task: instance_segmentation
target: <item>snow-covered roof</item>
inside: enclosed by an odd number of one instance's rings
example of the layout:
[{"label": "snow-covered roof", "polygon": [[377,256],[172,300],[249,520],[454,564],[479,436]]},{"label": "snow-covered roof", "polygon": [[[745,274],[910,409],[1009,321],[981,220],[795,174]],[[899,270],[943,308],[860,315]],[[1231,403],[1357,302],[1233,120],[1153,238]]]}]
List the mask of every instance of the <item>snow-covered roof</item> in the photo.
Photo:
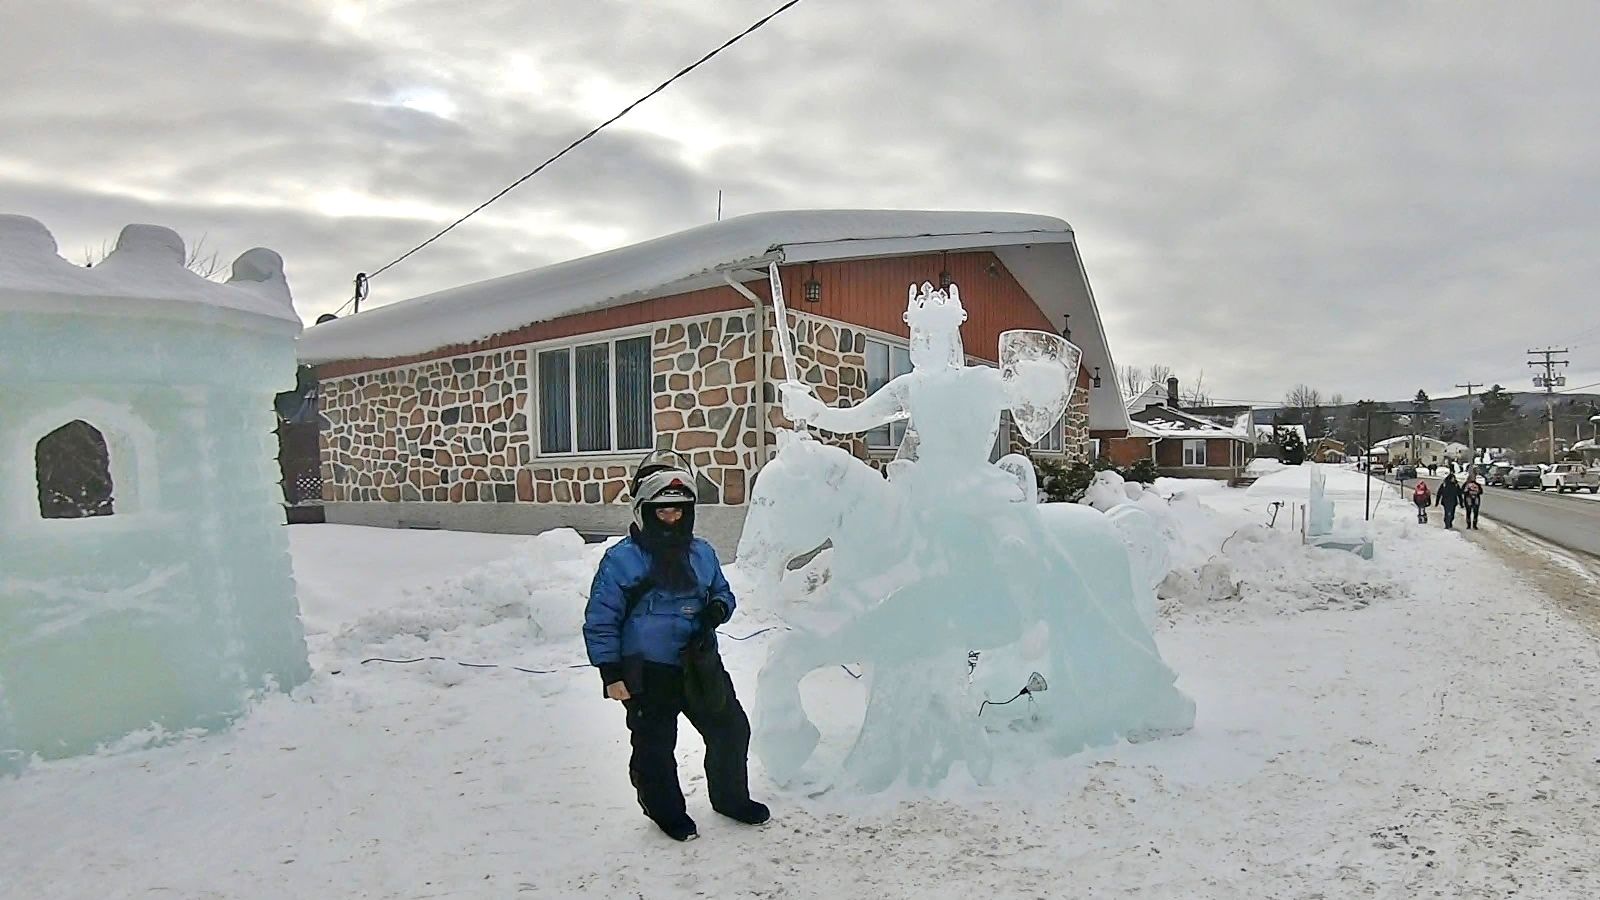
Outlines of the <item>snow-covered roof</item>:
[{"label": "snow-covered roof", "polygon": [[1140,409],[1130,411],[1130,418],[1133,424],[1150,436],[1161,438],[1211,438],[1245,440],[1245,433],[1239,430],[1222,426],[1209,420],[1158,404],[1150,404]]},{"label": "snow-covered roof", "polygon": [[1600,449],[1600,444],[1593,438],[1580,441],[1572,445],[1571,449],[1580,451]]},{"label": "snow-covered roof", "polygon": [[1399,435],[1375,443],[1373,447],[1405,446],[1414,440],[1418,445],[1437,445],[1441,447],[1445,447],[1445,442],[1439,439],[1423,435],[1418,435],[1414,437],[1410,435]]},{"label": "snow-covered roof", "polygon": [[[768,263],[790,264],[957,250],[991,249],[1052,322],[1071,316],[1074,343],[1084,350],[1083,365],[1116,372],[1070,226],[1060,218],[1008,212],[869,210],[796,210],[745,215],[553,265],[452,288],[379,307],[307,329],[298,349],[302,362],[316,364],[339,360],[392,359],[475,342],[534,323],[724,284],[724,272],[744,281],[762,277]],[[1113,389],[1091,393],[1091,426],[1110,429],[1126,427],[1126,417]]]},{"label": "snow-covered roof", "polygon": [[248,250],[234,262],[228,283],[211,282],[186,268],[184,242],[174,231],[160,226],[135,224],[124,227],[111,254],[92,268],[76,265],[59,256],[54,236],[38,221],[21,215],[0,215],[0,310],[97,315],[178,317],[226,322],[235,326],[297,332],[302,324],[294,310],[279,254],[263,248]]}]

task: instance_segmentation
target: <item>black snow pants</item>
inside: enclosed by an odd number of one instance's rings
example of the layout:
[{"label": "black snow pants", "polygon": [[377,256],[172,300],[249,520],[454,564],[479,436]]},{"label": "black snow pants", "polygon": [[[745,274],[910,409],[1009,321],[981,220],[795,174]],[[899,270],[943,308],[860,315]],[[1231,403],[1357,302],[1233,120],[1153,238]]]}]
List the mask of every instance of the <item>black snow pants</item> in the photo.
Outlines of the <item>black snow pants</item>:
[{"label": "black snow pants", "polygon": [[1447,529],[1452,529],[1457,507],[1456,503],[1450,502],[1442,503],[1444,519],[1444,527]]},{"label": "black snow pants", "polygon": [[1421,501],[1416,501],[1418,520],[1419,523],[1426,523],[1428,520],[1428,503]]},{"label": "black snow pants", "polygon": [[660,824],[682,819],[687,813],[678,777],[675,750],[679,714],[683,714],[701,735],[707,748],[704,765],[710,802],[714,809],[739,809],[749,801],[747,759],[750,731],[749,721],[734,692],[730,676],[726,675],[726,704],[714,711],[697,707],[696,694],[685,694],[683,669],[646,662],[641,679],[643,690],[625,702],[631,739],[630,777],[645,815]]},{"label": "black snow pants", "polygon": [[1478,529],[1479,512],[1481,504],[1481,500],[1475,502],[1471,499],[1463,500],[1463,512],[1466,519],[1466,527],[1470,529]]}]

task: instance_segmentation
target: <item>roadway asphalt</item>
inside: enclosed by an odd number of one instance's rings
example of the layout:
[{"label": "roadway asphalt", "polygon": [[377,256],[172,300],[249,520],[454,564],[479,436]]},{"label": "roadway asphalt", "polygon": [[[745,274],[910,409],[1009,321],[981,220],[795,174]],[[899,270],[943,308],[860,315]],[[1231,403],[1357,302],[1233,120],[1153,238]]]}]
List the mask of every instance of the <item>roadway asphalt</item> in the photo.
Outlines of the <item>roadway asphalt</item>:
[{"label": "roadway asphalt", "polygon": [[[1560,494],[1528,488],[1517,490],[1500,487],[1488,487],[1485,493],[1481,509],[1482,516],[1527,532],[1569,550],[1574,550],[1600,557],[1600,502],[1588,499],[1592,496],[1585,491],[1579,494]],[[1436,488],[1440,479],[1428,477],[1430,484]],[[1434,507],[1432,518],[1437,522],[1441,513]],[[1462,523],[1458,515],[1457,526]]]}]

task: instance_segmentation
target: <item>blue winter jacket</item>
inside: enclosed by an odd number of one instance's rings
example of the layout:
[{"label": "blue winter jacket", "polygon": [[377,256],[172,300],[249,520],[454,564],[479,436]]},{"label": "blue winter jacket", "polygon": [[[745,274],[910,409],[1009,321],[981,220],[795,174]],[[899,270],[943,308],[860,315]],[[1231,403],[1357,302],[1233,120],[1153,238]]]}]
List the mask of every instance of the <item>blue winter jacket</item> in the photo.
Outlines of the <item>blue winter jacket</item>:
[{"label": "blue winter jacket", "polygon": [[730,616],[735,608],[735,599],[712,546],[704,540],[694,537],[689,550],[690,564],[697,583],[695,588],[676,592],[659,586],[650,587],[641,596],[625,622],[626,593],[642,584],[652,567],[649,555],[630,535],[605,552],[592,583],[583,630],[589,661],[597,667],[607,668],[618,665],[625,657],[637,656],[652,662],[679,666],[681,653],[697,629],[696,615],[713,599],[724,603]]}]

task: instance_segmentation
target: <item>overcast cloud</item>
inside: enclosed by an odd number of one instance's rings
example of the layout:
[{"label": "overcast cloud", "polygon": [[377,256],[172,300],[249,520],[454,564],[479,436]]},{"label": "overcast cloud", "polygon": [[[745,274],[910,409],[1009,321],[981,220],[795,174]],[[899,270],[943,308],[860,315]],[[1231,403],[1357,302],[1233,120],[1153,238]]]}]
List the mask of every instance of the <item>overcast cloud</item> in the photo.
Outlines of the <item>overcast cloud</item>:
[{"label": "overcast cloud", "polygon": [[[869,207],[1015,210],[1060,216],[1074,226],[1119,363],[1165,363],[1222,398],[1270,402],[1298,381],[1351,398],[1443,394],[1466,379],[1528,388],[1527,347],[1571,346],[1573,386],[1600,379],[1600,52],[1600,3],[1283,3],[1187,4],[806,0],[460,228],[373,282],[370,302],[379,304],[650,238],[712,220],[720,188],[726,215],[782,208]],[[0,18],[0,209],[42,219],[75,261],[133,220],[166,224],[230,257],[259,244],[284,254],[302,317],[309,321],[346,301],[354,272],[375,270],[777,4],[777,0],[372,0],[243,0],[239,3],[5,0]]]}]

